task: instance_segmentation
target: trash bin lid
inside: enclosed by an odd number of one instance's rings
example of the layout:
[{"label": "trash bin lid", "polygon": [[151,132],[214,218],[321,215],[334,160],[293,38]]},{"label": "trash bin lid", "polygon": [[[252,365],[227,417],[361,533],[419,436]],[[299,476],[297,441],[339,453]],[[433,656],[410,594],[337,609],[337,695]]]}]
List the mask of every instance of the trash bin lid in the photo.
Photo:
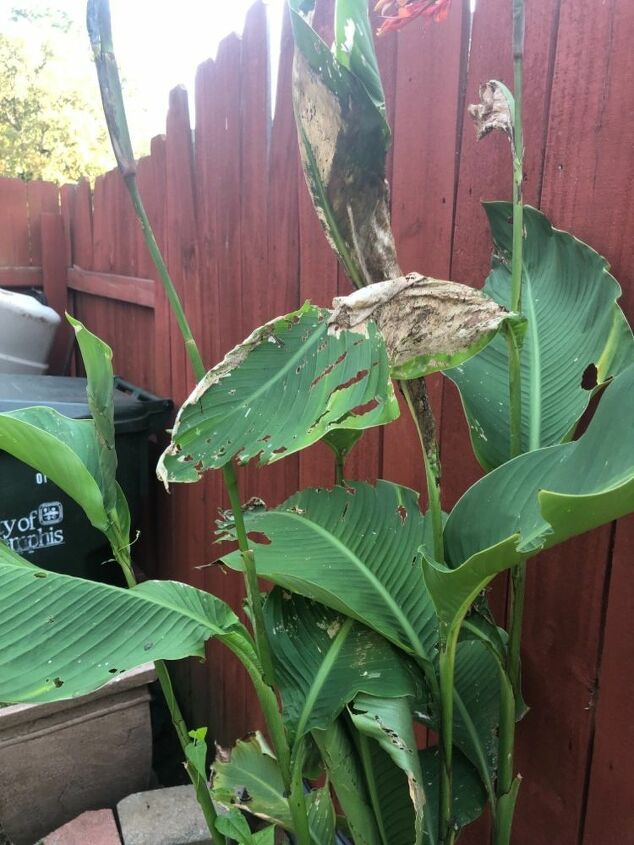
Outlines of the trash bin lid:
[{"label": "trash bin lid", "polygon": [[[67,417],[78,419],[90,417],[86,391],[86,378],[11,374],[0,374],[0,413],[38,406],[50,407]],[[171,400],[157,397],[115,377],[114,405],[115,427],[118,434],[147,430],[157,431],[165,426],[173,406]]]}]

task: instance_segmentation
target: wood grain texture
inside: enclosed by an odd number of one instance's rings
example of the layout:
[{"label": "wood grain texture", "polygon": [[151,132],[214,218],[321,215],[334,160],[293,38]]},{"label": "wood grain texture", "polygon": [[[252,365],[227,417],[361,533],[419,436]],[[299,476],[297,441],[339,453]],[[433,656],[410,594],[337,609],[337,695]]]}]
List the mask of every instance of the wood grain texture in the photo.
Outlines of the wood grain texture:
[{"label": "wood grain texture", "polygon": [[[453,3],[448,19],[441,25],[413,25],[399,34],[395,88],[394,153],[392,188],[392,219],[401,270],[405,273],[415,271],[445,279],[450,277],[454,197],[457,174],[456,144],[461,126],[463,76],[467,50],[469,13],[466,3]],[[417,433],[405,403],[401,399],[401,419],[384,430],[383,476],[418,490],[425,489],[424,467]],[[443,384],[439,375],[426,380],[440,436]]]},{"label": "wood grain texture", "polygon": [[[204,63],[197,74],[194,146],[184,92],[177,90],[171,96],[167,137],[153,139],[151,155],[139,162],[139,184],[151,220],[201,344],[205,361],[210,367],[255,326],[310,299],[322,306],[351,289],[318,224],[299,166],[291,96],[292,37],[286,17],[274,120],[270,121],[266,80],[268,60],[264,7],[259,1],[250,11],[243,40],[233,35],[223,42],[217,60]],[[628,669],[633,657],[631,566],[634,536],[631,519],[569,543],[529,565],[524,651],[525,695],[532,709],[518,732],[518,766],[523,775],[513,845],[598,845],[634,842],[630,824],[634,750]],[[511,83],[509,0],[481,0],[475,13],[467,65],[469,14],[458,0],[444,24],[415,25],[378,43],[394,143],[388,159],[397,247],[402,267],[481,286],[488,271],[491,247],[481,200],[510,198],[510,156],[506,139],[492,136],[478,144],[465,105],[477,101],[479,85],[492,77]],[[557,227],[568,229],[604,254],[624,289],[623,308],[634,320],[634,124],[634,4],[627,0],[527,3],[525,88],[526,200],[543,208]],[[78,316],[115,348],[115,367],[122,376],[181,402],[193,384],[180,339],[117,172],[98,177],[93,195],[87,182],[62,192],[62,212],[70,227],[72,260],[79,268],[68,275]],[[208,474],[203,482],[167,495],[155,489],[153,522],[134,551],[157,575],[182,579],[214,591],[239,610],[243,595],[241,580],[216,568],[196,569],[219,555],[212,530],[218,510],[227,506],[219,474]],[[205,667],[187,663],[178,671],[179,693],[190,715],[226,744],[258,723],[257,710],[241,667],[214,645]],[[33,240],[43,213],[58,211],[59,195],[53,185],[0,179],[0,285],[42,285],[42,273]],[[379,432],[369,432],[348,462],[348,477],[374,479],[379,474],[420,488],[423,484],[415,437],[406,420]],[[471,455],[462,411],[453,386],[435,379],[431,392],[440,424],[445,509],[481,474]],[[333,484],[333,458],[322,446],[263,470],[240,470],[243,498],[257,494],[273,505],[300,487]],[[334,0],[321,0],[315,21],[327,39]],[[486,819],[460,839],[467,845],[480,845],[488,839]],[[492,593],[495,608],[503,609],[504,581]],[[96,288],[115,274],[118,286]]]},{"label": "wood grain texture", "polygon": [[155,300],[155,283],[153,279],[140,278],[112,273],[103,273],[85,270],[77,265],[68,269],[68,287],[73,290],[92,295],[153,309]]},{"label": "wood grain texture", "polygon": [[60,316],[61,322],[57,330],[49,355],[49,375],[64,375],[69,361],[73,334],[72,329],[64,317],[68,306],[67,281],[67,246],[64,222],[60,213],[45,212],[40,215],[38,228],[40,237],[39,258],[42,263],[43,290],[49,306]]}]

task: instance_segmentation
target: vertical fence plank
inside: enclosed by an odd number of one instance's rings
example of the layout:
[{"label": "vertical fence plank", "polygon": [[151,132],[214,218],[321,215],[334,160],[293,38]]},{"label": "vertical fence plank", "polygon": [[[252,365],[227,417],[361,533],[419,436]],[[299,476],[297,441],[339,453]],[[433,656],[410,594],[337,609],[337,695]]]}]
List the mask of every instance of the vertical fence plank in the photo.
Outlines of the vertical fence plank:
[{"label": "vertical fence plank", "polygon": [[634,756],[634,722],[631,717],[631,703],[634,698],[634,676],[629,669],[634,663],[634,638],[631,633],[631,622],[634,617],[634,583],[631,572],[634,543],[634,517],[630,516],[617,524],[600,670],[595,700],[596,704],[594,745],[588,777],[588,800],[583,831],[583,845],[601,845],[605,842],[629,845],[634,842],[634,831],[631,824],[633,784],[632,763]]},{"label": "vertical fence plank", "polygon": [[[178,291],[194,337],[198,342],[202,334],[201,294],[198,261],[196,207],[192,137],[186,91],[181,85],[170,92],[166,137],[166,254],[171,277]],[[171,494],[175,524],[178,538],[173,549],[174,573],[197,587],[204,587],[205,577],[198,567],[206,562],[204,554],[207,528],[202,485],[174,485]],[[197,381],[185,350],[184,343],[175,319],[170,319],[170,332],[172,396],[180,406]],[[190,711],[195,721],[199,722],[205,709],[207,671],[197,661],[190,664],[192,686],[198,693],[190,698]]]},{"label": "vertical fence plank", "polygon": [[[521,735],[520,752],[528,781],[536,785],[521,804],[524,841],[528,842],[528,820],[541,816],[544,832],[556,829],[561,842],[577,842],[583,831],[586,791],[589,784],[586,842],[628,841],[627,825],[623,828],[623,792],[599,805],[591,789],[606,793],[602,776],[610,777],[609,771],[590,772],[588,768],[594,760],[600,766],[603,742],[611,743],[618,725],[622,731],[622,753],[634,751],[628,718],[616,709],[595,724],[595,691],[598,685],[601,702],[602,666],[610,666],[612,634],[605,641],[601,663],[601,644],[607,609],[610,632],[618,626],[623,637],[630,637],[631,618],[627,611],[627,592],[617,598],[610,586],[610,530],[605,528],[562,548],[553,563],[528,584],[529,609],[546,598],[528,624],[527,651],[542,679],[549,677],[557,666],[557,708],[548,707],[546,683],[542,680],[530,690],[535,719]],[[624,106],[623,96],[631,100],[634,59],[630,45],[634,24],[634,7],[625,0],[613,0],[598,7],[589,2],[562,4],[552,90],[541,203],[556,227],[568,229],[605,255],[625,289],[624,306],[631,320],[634,315],[634,249],[632,245],[634,168],[630,140],[634,124],[632,109]],[[554,633],[544,621],[557,618],[557,642],[565,644],[557,664],[543,653]],[[621,833],[614,841],[605,828],[596,839],[599,820],[608,820]],[[614,578],[622,578],[622,539],[613,563]],[[631,768],[621,769],[623,788],[631,791],[633,783]],[[550,754],[553,767],[546,765]]]},{"label": "vertical fence plank", "polygon": [[66,184],[60,188],[60,209],[64,224],[64,228],[66,245],[66,261],[67,267],[72,267],[72,259],[71,224],[75,202],[76,192],[76,185],[72,184]]},{"label": "vertical fence plank", "polygon": [[[404,273],[416,271],[442,278],[449,278],[453,219],[453,200],[457,175],[455,148],[461,123],[462,73],[468,47],[469,12],[466,3],[454,3],[448,19],[440,24],[410,26],[399,35],[398,46],[394,132],[394,169],[392,193],[392,217],[400,264]],[[419,490],[425,489],[424,471],[417,434],[406,405],[401,400],[402,418],[384,431],[383,476]],[[428,380],[430,395],[440,434],[442,382],[439,376]]]},{"label": "vertical fence plank", "polygon": [[72,331],[64,316],[67,306],[67,251],[66,236],[63,218],[59,213],[44,212],[40,216],[39,228],[41,241],[38,251],[42,265],[43,287],[49,306],[55,310],[62,319],[57,331],[49,357],[49,375],[64,375],[70,349]]},{"label": "vertical fence plank", "polygon": [[[216,221],[218,164],[216,159],[214,114],[216,109],[215,62],[209,60],[198,67],[196,79],[195,173],[196,177],[199,263],[200,272],[204,285],[204,294],[202,304],[203,326],[203,356],[208,367],[218,362],[226,351],[221,345]],[[207,645],[207,672],[209,676],[206,723],[212,736],[220,743],[229,744],[234,737],[229,733],[228,724],[231,720],[231,710],[225,690],[230,686],[228,678],[233,676],[227,669],[227,664],[236,659],[219,644],[212,642]],[[220,472],[207,472],[204,481],[205,521],[206,532],[205,543],[206,561],[213,561],[220,551],[213,541],[213,525],[218,509],[223,506],[222,479]],[[205,570],[205,586],[210,592],[230,601],[235,597],[226,593],[230,577],[226,577],[215,566]]]},{"label": "vertical fence plank", "polygon": [[20,266],[27,267],[30,263],[30,256],[26,183],[16,179],[0,177],[0,253],[0,266],[16,267]]},{"label": "vertical fence plank", "polygon": [[30,264],[37,266],[42,264],[41,248],[42,240],[40,218],[43,213],[58,213],[60,209],[59,187],[54,183],[39,180],[35,180],[27,183],[27,196],[29,223],[29,234]]},{"label": "vertical fence plank", "polygon": [[75,196],[71,216],[71,231],[72,263],[84,269],[93,269],[93,240],[92,217],[92,196],[90,184],[87,180],[81,180],[76,187]]},{"label": "vertical fence plank", "polygon": [[[300,302],[309,300],[316,305],[330,307],[332,300],[338,294],[338,264],[335,255],[326,238],[313,206],[309,191],[300,167],[298,183],[299,201],[300,251]],[[334,463],[332,454],[328,447],[320,442],[301,452],[299,459],[299,479],[301,488],[309,486],[331,487],[334,483]],[[313,25],[329,45],[332,41],[332,24],[334,9],[334,0],[323,0],[317,4]]]},{"label": "vertical fence plank", "polygon": [[[155,286],[154,339],[148,346],[152,351],[154,370],[152,385],[155,392],[161,396],[172,397],[171,359],[170,354],[170,319],[169,308],[164,289],[145,242],[139,225],[135,223],[137,264],[141,277],[153,278]],[[155,237],[163,255],[166,256],[166,235],[165,231],[166,203],[166,178],[165,139],[163,135],[152,139],[150,156],[145,157],[138,162],[138,180],[139,188]]]},{"label": "vertical fence plank", "polygon": [[[244,297],[253,294],[242,274],[242,253],[243,249],[241,181],[242,113],[240,72],[242,55],[241,40],[233,34],[220,43],[216,62],[206,62],[200,81],[199,110],[197,114],[197,158],[204,166],[206,203],[202,207],[210,224],[207,259],[214,262],[217,285],[215,295],[215,313],[210,341],[213,364],[244,338],[242,312]],[[210,650],[209,675],[213,679],[210,722],[219,741],[226,743],[243,731],[248,721],[248,711],[251,694],[247,678],[239,662],[224,650],[212,643]],[[214,568],[206,571],[207,586],[240,613],[244,592],[241,578]],[[222,549],[210,543],[218,510],[228,506],[219,474],[214,473],[206,486],[207,540],[211,560],[217,558]]]}]

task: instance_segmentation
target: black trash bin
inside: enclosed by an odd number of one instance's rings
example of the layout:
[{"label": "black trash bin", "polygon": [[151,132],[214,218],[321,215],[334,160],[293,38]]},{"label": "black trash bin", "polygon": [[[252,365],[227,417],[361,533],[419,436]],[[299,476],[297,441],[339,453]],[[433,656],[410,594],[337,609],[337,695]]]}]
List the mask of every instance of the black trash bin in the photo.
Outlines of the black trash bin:
[{"label": "black trash bin", "polygon": [[[119,567],[107,562],[111,557],[107,541],[102,533],[92,526],[79,506],[46,477],[0,450],[0,538],[14,550],[36,564],[49,570],[116,584],[122,583]],[[133,529],[139,524],[143,498],[148,489],[149,467],[148,439],[151,434],[164,429],[171,415],[173,402],[159,398],[116,378],[114,396],[116,443],[118,462],[117,478],[129,502]],[[0,375],[0,411],[5,412],[36,406],[48,406],[73,419],[90,418],[86,395],[86,379],[46,376]]]}]

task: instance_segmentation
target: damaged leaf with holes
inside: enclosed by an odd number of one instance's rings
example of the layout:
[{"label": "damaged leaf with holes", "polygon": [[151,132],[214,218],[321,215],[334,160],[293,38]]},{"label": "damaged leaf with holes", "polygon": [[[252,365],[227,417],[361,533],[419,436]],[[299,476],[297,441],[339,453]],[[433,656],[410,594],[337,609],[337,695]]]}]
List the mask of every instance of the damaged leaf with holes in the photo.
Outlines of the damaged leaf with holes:
[{"label": "damaged leaf with holes", "polygon": [[417,675],[405,656],[383,638],[365,626],[321,604],[276,588],[268,595],[265,607],[265,617],[276,666],[276,678],[283,704],[284,721],[298,739],[314,729],[325,729],[360,692],[386,697],[416,697]]},{"label": "damaged leaf with holes", "polygon": [[586,432],[576,441],[526,453],[506,463],[478,481],[464,494],[448,517],[444,534],[448,566],[435,561],[426,549],[422,554],[425,581],[442,624],[453,625],[496,574],[541,551],[634,511],[634,364],[630,366],[610,383]]},{"label": "damaged leaf with holes", "polygon": [[250,635],[231,609],[219,598],[181,583],[166,581],[147,581],[131,589],[124,589],[44,570],[31,565],[0,542],[0,619],[11,619],[11,625],[0,625],[0,703],[56,701],[91,692],[111,680],[113,676],[151,660],[174,660],[190,656],[203,657],[205,641],[216,636],[243,661],[256,676],[261,672]]},{"label": "damaged leaf with holes", "polygon": [[375,323],[381,332],[386,345],[392,376],[399,379],[415,379],[461,364],[483,349],[506,323],[513,323],[521,331],[524,321],[478,290],[455,282],[439,280],[413,273],[403,277],[374,284],[346,296],[336,298],[333,303],[333,313],[329,320],[329,332],[336,336],[343,330],[353,331],[365,336],[369,330],[370,323]]},{"label": "damaged leaf with holes", "polygon": [[328,333],[327,319],[330,312],[307,303],[297,311],[272,321],[254,332],[205,376],[181,408],[173,430],[171,443],[161,459],[157,472],[164,483],[197,481],[203,470],[221,467],[235,457],[244,464],[257,456],[260,464],[267,464],[307,447],[334,429],[360,430],[389,422],[398,416],[398,406],[391,381],[385,344],[376,327],[371,326],[365,338],[351,332],[341,332],[337,338]]},{"label": "damaged leaf with holes", "polygon": [[[527,322],[520,358],[522,398],[521,443],[523,451],[554,445],[570,439],[595,390],[634,361],[634,336],[618,303],[622,290],[609,271],[607,261],[592,248],[568,233],[554,228],[542,213],[527,206],[524,210],[525,237],[523,253],[522,310]],[[472,443],[478,460],[487,471],[509,460],[510,422],[508,391],[508,350],[504,339],[499,335],[479,354],[446,374],[458,387],[469,424]],[[508,203],[489,203],[485,205],[494,243],[492,267],[483,291],[503,307],[509,307],[512,206]]]},{"label": "damaged leaf with holes", "polygon": [[[262,734],[256,732],[240,740],[229,750],[219,749],[212,770],[211,789],[214,800],[228,807],[235,807],[293,833],[293,824],[278,763]],[[327,788],[312,790],[307,797],[308,826],[313,845],[334,845],[335,813]]]}]

